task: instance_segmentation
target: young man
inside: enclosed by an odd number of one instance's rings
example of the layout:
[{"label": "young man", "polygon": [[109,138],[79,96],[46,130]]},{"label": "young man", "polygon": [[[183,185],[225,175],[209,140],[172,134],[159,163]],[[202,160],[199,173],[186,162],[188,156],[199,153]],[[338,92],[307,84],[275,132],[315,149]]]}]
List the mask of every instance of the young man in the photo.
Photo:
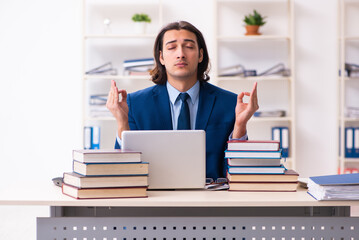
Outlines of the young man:
[{"label": "young man", "polygon": [[[229,137],[243,140],[247,139],[246,130],[247,122],[258,108],[257,91],[257,83],[254,84],[252,92],[242,92],[238,95],[222,89],[207,83],[209,79],[208,72],[209,59],[206,45],[202,33],[188,22],[181,21],[168,24],[162,29],[155,40],[154,55],[156,65],[151,73],[152,81],[157,85],[127,95],[126,90],[119,90],[113,80],[108,97],[107,106],[116,119],[118,127],[118,135],[115,147],[120,148],[122,130],[156,130],[201,129],[206,131],[206,176],[214,179],[225,176],[225,170],[224,151]],[[249,95],[249,103],[244,103],[242,98]],[[119,94],[123,96],[119,102]]]}]

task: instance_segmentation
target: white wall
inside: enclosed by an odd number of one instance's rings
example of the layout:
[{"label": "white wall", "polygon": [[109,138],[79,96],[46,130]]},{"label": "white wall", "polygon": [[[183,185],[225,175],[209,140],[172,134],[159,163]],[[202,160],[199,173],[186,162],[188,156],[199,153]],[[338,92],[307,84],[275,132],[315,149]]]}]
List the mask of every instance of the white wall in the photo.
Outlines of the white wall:
[{"label": "white wall", "polygon": [[[81,32],[80,1],[56,1],[40,0],[34,1],[15,0],[0,2],[0,60],[1,78],[0,97],[0,157],[1,161],[0,190],[6,185],[31,177],[39,181],[50,181],[52,177],[61,176],[63,172],[71,170],[71,150],[81,147],[82,140],[81,117],[81,43],[80,36]],[[297,169],[303,177],[320,174],[332,173],[336,172],[337,148],[337,97],[336,82],[337,66],[336,23],[337,17],[336,0],[295,0],[296,23],[296,60],[297,74],[296,95],[297,111],[296,115],[297,129]],[[0,239],[20,239],[19,232],[8,229],[1,229],[1,221],[11,218],[11,214],[0,214]],[[203,22],[196,25],[210,38],[213,31],[210,24],[211,19],[203,18]],[[213,13],[213,9],[204,7],[199,11]],[[183,8],[192,2],[187,0],[186,4],[177,7]],[[29,235],[35,240],[35,229]],[[196,22],[201,19],[199,15],[193,18]],[[191,8],[198,15],[198,8]],[[183,11],[189,20],[188,11]],[[18,224],[26,223],[19,220]],[[180,9],[176,13],[182,13]]]},{"label": "white wall", "polygon": [[0,128],[0,155],[2,163],[6,164],[6,170],[5,175],[15,180],[14,172],[18,175],[16,179],[23,175],[34,177],[34,171],[48,181],[52,177],[61,175],[63,171],[71,169],[71,149],[81,147],[81,83],[80,79],[81,75],[81,21],[80,16],[81,10],[79,1],[26,1],[17,0],[0,3],[0,27],[1,31],[0,44],[1,91],[0,96],[1,121]]},{"label": "white wall", "polygon": [[[0,192],[16,183],[26,184],[35,181],[51,181],[52,177],[61,176],[63,172],[71,170],[71,149],[81,147],[81,84],[79,80],[81,75],[81,22],[79,16],[81,12],[79,1],[50,1],[40,0],[36,1],[17,0],[0,2],[0,82],[0,160],[1,164],[0,179]],[[36,216],[45,216],[49,214],[49,207],[28,207],[0,206],[0,239],[36,239]]]}]

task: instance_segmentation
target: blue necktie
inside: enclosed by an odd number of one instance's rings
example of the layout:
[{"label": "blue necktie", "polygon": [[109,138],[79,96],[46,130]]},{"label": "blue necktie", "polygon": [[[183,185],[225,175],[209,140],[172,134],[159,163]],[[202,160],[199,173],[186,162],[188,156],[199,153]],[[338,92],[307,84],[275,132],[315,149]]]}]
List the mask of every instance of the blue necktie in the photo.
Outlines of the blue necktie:
[{"label": "blue necktie", "polygon": [[187,100],[189,97],[188,93],[180,93],[179,96],[182,101],[182,103],[180,113],[178,119],[178,124],[177,129],[180,130],[189,130],[191,129],[190,120],[190,116],[189,109],[188,105]]}]

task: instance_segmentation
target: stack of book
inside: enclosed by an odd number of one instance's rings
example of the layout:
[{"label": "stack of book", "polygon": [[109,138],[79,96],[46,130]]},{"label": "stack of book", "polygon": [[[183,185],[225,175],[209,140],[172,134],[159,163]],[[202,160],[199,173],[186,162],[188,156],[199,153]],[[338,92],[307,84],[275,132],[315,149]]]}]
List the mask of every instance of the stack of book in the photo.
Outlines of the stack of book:
[{"label": "stack of book", "polygon": [[141,153],[128,151],[116,150],[105,150],[98,149],[94,150],[73,150],[73,172],[64,172],[62,189],[63,193],[77,199],[108,198],[135,197],[147,197],[148,175],[148,163],[141,161]]},{"label": "stack of book", "polygon": [[135,76],[136,75],[149,75],[149,73],[154,67],[155,62],[153,58],[142,58],[140,59],[136,59],[126,60],[123,62],[124,74],[125,75]]},{"label": "stack of book", "polygon": [[225,152],[225,156],[228,164],[227,175],[229,186],[229,190],[238,191],[296,191],[298,182],[298,174],[293,170],[287,170],[281,162],[282,155],[279,141],[252,141],[230,140],[228,143],[228,147]]}]

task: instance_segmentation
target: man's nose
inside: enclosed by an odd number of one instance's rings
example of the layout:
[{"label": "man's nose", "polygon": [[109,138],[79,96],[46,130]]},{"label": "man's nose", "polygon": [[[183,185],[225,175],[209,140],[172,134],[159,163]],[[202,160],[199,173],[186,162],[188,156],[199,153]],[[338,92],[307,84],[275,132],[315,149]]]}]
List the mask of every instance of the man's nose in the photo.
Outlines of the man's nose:
[{"label": "man's nose", "polygon": [[177,59],[181,59],[185,58],[184,51],[183,52],[183,47],[179,47],[178,49],[177,47]]}]

